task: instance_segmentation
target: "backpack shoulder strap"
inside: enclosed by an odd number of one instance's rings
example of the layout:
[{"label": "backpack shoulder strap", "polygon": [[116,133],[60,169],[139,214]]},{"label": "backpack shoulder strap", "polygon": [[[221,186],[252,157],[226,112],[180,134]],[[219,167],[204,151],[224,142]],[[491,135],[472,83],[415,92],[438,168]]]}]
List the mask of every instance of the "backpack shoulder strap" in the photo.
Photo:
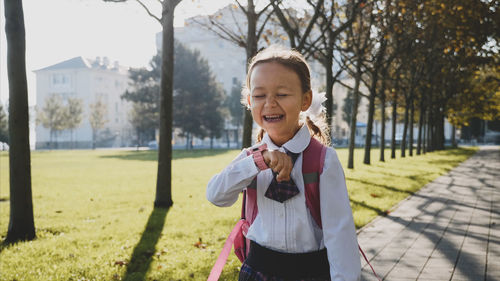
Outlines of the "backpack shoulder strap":
[{"label": "backpack shoulder strap", "polygon": [[327,147],[322,144],[312,136],[310,142],[310,143],[303,153],[303,157],[302,170],[305,190],[306,204],[314,220],[319,227],[322,228],[320,208],[319,179],[323,169],[326,151]]},{"label": "backpack shoulder strap", "polygon": [[[243,218],[247,220],[250,225],[252,224],[258,212],[257,201],[257,177],[255,177],[250,184],[244,191],[242,210],[242,214],[241,218]],[[247,150],[247,155],[251,154],[250,150]]]},{"label": "backpack shoulder strap", "polygon": [[[320,208],[319,178],[323,170],[326,150],[328,148],[312,137],[310,143],[303,153],[303,163],[302,167],[305,188],[306,204],[314,220],[321,229],[322,227],[321,215]],[[381,280],[370,263],[362,249],[358,243],[358,248],[368,265],[369,265],[377,280]]]}]

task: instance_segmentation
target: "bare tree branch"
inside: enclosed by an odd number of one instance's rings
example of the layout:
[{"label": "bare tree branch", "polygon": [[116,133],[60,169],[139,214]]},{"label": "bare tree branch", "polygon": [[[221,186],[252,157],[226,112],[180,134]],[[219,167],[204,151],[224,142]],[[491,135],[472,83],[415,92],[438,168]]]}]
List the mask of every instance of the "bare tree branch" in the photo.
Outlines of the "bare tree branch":
[{"label": "bare tree branch", "polygon": [[245,47],[246,45],[246,41],[242,40],[242,38],[223,25],[209,18],[210,24],[202,22],[199,21],[194,18],[193,17],[192,21],[204,28],[214,33],[221,38],[232,43],[236,43],[240,46]]},{"label": "bare tree branch", "polygon": [[296,47],[295,40],[295,32],[293,28],[290,25],[288,21],[282,11],[279,5],[282,1],[271,0],[271,3],[274,9],[274,12],[278,18],[282,26],[285,30],[289,37],[291,47],[294,48]]},{"label": "bare tree branch", "polygon": [[349,89],[350,90],[354,90],[354,88],[346,84],[340,80],[338,80],[337,83],[338,83],[345,88]]},{"label": "bare tree branch", "polygon": [[262,34],[265,27],[268,21],[271,17],[273,14],[273,13],[271,10],[267,15],[264,21],[258,31],[256,37],[259,38]]},{"label": "bare tree branch", "polygon": [[272,3],[271,2],[269,3],[258,13],[257,14],[257,18],[261,18],[260,17],[268,8],[272,6]]},{"label": "bare tree branch", "polygon": [[235,16],[234,13],[233,9],[229,10],[231,11],[231,15],[240,34],[240,36],[244,34],[244,33],[241,28],[237,21]]},{"label": "bare tree branch", "polygon": [[236,1],[236,2],[241,10],[246,14],[247,14],[247,11],[243,5],[237,0]]},{"label": "bare tree branch", "polygon": [[[136,2],[138,2],[146,11],[149,15],[155,19],[161,24],[162,24],[162,20],[152,13],[146,5],[140,0],[136,0]],[[111,1],[115,1],[117,0],[113,0]]]},{"label": "bare tree branch", "polygon": [[300,50],[303,49],[304,43],[305,45],[306,40],[309,36],[309,35],[321,12],[321,6],[323,5],[324,1],[325,0],[320,0],[317,4],[315,8],[315,10],[313,16],[309,22],[309,23],[306,29],[302,35],[302,37],[298,45],[298,49]]}]

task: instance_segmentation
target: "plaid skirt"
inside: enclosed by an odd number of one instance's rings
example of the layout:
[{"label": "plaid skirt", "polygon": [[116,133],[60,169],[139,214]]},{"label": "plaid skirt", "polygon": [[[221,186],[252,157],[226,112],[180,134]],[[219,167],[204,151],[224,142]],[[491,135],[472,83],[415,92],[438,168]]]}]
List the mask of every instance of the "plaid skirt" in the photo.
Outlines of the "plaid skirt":
[{"label": "plaid skirt", "polygon": [[330,281],[329,265],[327,256],[326,249],[314,252],[299,254],[292,254],[277,252],[262,246],[251,240],[250,246],[250,250],[246,260],[243,264],[239,276],[239,281],[245,281],[249,280],[256,281]]},{"label": "plaid skirt", "polygon": [[238,281],[331,281],[329,272],[326,276],[315,277],[311,277],[303,279],[292,279],[275,276],[254,270],[247,264],[243,262],[239,275]]}]

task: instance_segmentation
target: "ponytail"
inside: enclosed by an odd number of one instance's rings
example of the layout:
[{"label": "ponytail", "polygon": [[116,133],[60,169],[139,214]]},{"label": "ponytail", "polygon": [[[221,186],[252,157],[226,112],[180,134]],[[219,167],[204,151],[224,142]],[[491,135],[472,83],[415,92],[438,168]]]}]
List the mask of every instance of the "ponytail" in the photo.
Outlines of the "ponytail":
[{"label": "ponytail", "polygon": [[326,146],[330,146],[329,128],[325,120],[324,115],[323,118],[316,118],[316,123],[317,121],[318,125],[313,122],[309,116],[306,116],[306,123],[310,132],[310,134],[314,137],[324,145]]}]

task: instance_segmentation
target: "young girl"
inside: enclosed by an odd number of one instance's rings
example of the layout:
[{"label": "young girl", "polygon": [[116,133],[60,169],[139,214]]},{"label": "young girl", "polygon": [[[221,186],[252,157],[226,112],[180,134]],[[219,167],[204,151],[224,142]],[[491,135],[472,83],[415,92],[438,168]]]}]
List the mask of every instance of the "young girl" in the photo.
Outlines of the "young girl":
[{"label": "young girl", "polygon": [[[309,67],[302,55],[294,51],[275,46],[271,46],[257,54],[250,63],[243,95],[243,99],[251,110],[254,121],[261,127],[257,144],[252,147],[250,155],[244,150],[221,172],[211,179],[207,187],[207,200],[218,206],[230,206],[236,202],[240,193],[257,177],[257,202],[258,214],[248,231],[247,238],[251,240],[250,252],[240,271],[239,280],[359,280],[361,268],[355,229],[350,206],[342,167],[333,148],[328,146],[319,182],[320,206],[322,225],[321,229],[316,223],[306,207],[302,171],[302,153],[309,144],[312,135],[324,144],[328,144],[328,132],[322,128],[327,127],[321,110],[309,108],[314,99],[311,89]],[[276,186],[286,190],[285,192],[276,191]]]}]

